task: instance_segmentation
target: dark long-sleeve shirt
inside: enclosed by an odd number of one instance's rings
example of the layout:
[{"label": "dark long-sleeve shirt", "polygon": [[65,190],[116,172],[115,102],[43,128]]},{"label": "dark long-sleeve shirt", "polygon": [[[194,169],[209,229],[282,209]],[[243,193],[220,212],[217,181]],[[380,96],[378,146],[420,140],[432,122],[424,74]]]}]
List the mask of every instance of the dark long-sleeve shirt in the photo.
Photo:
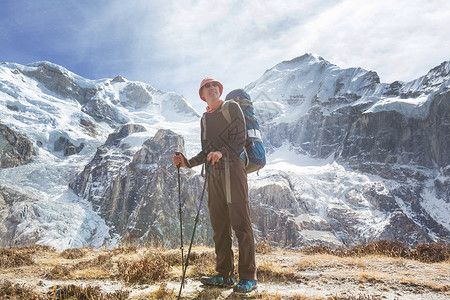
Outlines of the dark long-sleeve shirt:
[{"label": "dark long-sleeve shirt", "polygon": [[[202,151],[188,161],[192,167],[205,163],[208,153],[216,151],[220,151],[224,157],[228,157],[239,156],[245,145],[246,133],[246,129],[244,117],[239,105],[233,101],[225,101],[221,108],[218,109],[211,113],[204,112],[201,121],[201,139]],[[223,110],[229,110],[230,122],[225,118]]]}]

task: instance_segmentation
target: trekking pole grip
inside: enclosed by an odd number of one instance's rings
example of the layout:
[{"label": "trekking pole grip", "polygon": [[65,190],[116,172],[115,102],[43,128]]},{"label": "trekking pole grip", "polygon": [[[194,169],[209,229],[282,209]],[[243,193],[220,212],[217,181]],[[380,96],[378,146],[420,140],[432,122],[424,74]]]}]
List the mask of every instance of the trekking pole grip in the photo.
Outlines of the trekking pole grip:
[{"label": "trekking pole grip", "polygon": [[[183,156],[184,155],[180,152],[176,151],[175,154],[176,155],[178,156],[179,155]],[[180,168],[181,163],[176,165],[179,170]]]}]

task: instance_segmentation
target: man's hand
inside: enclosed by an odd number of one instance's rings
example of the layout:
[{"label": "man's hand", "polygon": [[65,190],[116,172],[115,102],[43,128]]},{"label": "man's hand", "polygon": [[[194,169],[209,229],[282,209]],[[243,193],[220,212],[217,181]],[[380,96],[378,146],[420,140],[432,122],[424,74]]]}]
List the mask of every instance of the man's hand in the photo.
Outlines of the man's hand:
[{"label": "man's hand", "polygon": [[207,160],[211,162],[212,166],[213,165],[217,162],[222,158],[222,153],[220,151],[216,151],[214,152],[210,152],[207,157]]},{"label": "man's hand", "polygon": [[173,161],[175,165],[176,166],[185,167],[189,164],[187,160],[183,154],[179,153],[177,153],[177,154],[173,156]]}]

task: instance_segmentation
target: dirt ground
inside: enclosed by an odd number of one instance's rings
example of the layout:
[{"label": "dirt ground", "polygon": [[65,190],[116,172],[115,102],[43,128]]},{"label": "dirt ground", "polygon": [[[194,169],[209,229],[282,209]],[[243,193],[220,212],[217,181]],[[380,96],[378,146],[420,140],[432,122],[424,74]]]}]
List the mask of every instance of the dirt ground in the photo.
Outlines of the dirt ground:
[{"label": "dirt ground", "polygon": [[[450,299],[450,262],[425,263],[414,260],[373,255],[361,257],[341,257],[325,254],[307,255],[298,251],[275,250],[257,254],[258,274],[258,289],[250,294],[245,296],[234,294],[231,289],[208,288],[201,285],[198,279],[214,272],[214,257],[213,250],[208,248],[198,248],[193,250],[192,262],[188,268],[185,286],[181,293],[183,299],[375,299]],[[6,299],[6,295],[14,299],[32,299],[32,294],[37,299],[82,299],[81,293],[88,287],[96,287],[100,292],[90,298],[109,299],[176,299],[180,287],[181,275],[181,256],[178,250],[169,250],[150,248],[136,248],[117,250],[98,250],[82,248],[77,252],[58,252],[47,249],[4,255],[1,267],[0,282],[3,286],[0,292],[0,299]],[[69,286],[81,287],[82,292],[67,294],[67,298],[57,291]],[[31,262],[21,264],[20,255],[31,258]],[[27,293],[20,294],[20,289],[27,289]]]}]

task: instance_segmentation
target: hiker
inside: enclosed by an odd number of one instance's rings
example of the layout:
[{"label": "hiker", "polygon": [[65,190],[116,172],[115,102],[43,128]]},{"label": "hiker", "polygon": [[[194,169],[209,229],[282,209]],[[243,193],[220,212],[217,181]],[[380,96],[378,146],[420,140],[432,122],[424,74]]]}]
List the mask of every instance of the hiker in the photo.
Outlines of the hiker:
[{"label": "hiker", "polygon": [[[199,97],[208,104],[201,121],[201,139],[202,151],[189,160],[182,155],[174,155],[173,160],[176,165],[191,168],[207,162],[208,182],[208,205],[211,223],[214,233],[213,238],[215,243],[216,263],[216,275],[201,278],[201,282],[206,286],[234,287],[234,292],[245,293],[254,290],[257,284],[255,256],[254,233],[251,225],[248,192],[247,176],[245,164],[239,156],[245,146],[246,134],[245,120],[239,105],[233,101],[224,101],[220,99],[224,88],[220,82],[212,78],[205,78],[201,83],[199,90]],[[232,248],[232,228],[237,236],[239,251],[239,261],[238,265],[239,281],[235,286],[234,271],[234,254]],[[229,105],[228,109],[232,122],[228,122],[221,111],[223,105]]]}]

